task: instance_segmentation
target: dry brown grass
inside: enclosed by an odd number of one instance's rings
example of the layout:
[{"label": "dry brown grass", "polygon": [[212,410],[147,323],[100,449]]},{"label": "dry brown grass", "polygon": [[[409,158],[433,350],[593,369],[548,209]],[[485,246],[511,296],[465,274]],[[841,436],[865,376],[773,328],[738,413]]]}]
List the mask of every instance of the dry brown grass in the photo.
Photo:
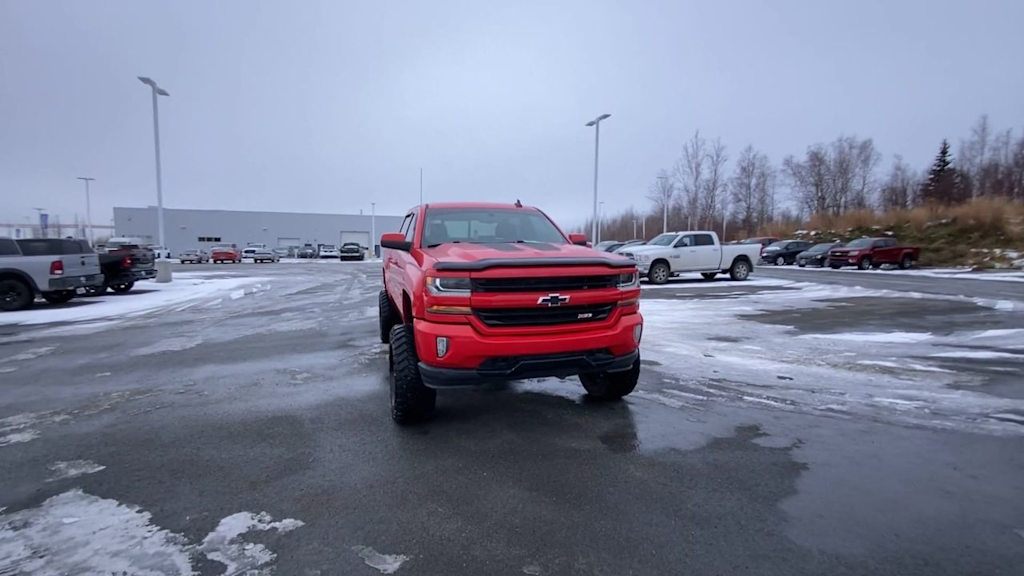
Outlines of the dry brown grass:
[{"label": "dry brown grass", "polygon": [[958,206],[928,206],[877,213],[869,210],[854,211],[838,216],[817,215],[811,218],[805,223],[794,222],[775,223],[764,228],[759,234],[791,237],[800,228],[818,233],[812,238],[832,237],[848,240],[859,237],[890,234],[907,243],[922,246],[922,265],[997,265],[983,250],[1000,249],[1024,250],[1024,204],[1001,198],[979,198]]}]

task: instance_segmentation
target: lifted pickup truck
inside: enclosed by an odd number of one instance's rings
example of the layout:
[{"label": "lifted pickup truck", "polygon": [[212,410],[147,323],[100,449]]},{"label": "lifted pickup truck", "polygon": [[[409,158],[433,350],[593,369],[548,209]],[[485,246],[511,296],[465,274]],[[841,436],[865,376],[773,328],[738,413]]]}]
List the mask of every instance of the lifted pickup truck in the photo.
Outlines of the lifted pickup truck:
[{"label": "lifted pickup truck", "polygon": [[77,289],[101,286],[103,281],[97,257],[86,242],[81,240],[42,239],[15,240],[8,238],[0,238],[0,310],[7,311],[21,310],[31,306],[37,294],[49,302],[57,304],[70,301],[75,295]]},{"label": "lifted pickup truck", "polygon": [[580,234],[565,235],[540,209],[518,205],[457,203],[420,205],[406,215],[399,233],[382,235],[384,288],[379,297],[381,342],[390,344],[391,417],[400,424],[427,417],[435,407],[436,389],[526,378],[579,376],[587,393],[600,399],[618,399],[634,390],[640,371],[639,345],[642,331],[637,271],[631,259],[586,248],[586,238]]},{"label": "lifted pickup truck", "polygon": [[722,245],[714,231],[665,232],[646,244],[629,248],[620,253],[636,261],[640,274],[654,284],[665,284],[671,277],[687,272],[700,273],[704,279],[710,280],[720,273],[728,273],[732,280],[746,280],[753,269],[753,263],[760,258],[761,244],[734,244]]},{"label": "lifted pickup truck", "polygon": [[831,268],[836,269],[846,266],[855,266],[862,270],[880,267],[884,264],[898,265],[902,269],[911,268],[920,258],[920,248],[901,244],[897,239],[888,237],[881,238],[861,238],[852,241],[843,246],[831,249],[828,260]]}]

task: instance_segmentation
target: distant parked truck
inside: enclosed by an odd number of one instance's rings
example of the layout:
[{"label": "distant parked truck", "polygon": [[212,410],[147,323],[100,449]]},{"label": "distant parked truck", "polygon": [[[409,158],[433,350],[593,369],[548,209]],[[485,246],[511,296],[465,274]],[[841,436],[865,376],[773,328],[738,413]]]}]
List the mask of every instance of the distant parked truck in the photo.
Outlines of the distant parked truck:
[{"label": "distant parked truck", "polygon": [[688,272],[699,273],[706,280],[714,279],[719,273],[728,273],[731,279],[739,281],[747,279],[760,255],[760,244],[722,245],[716,233],[712,231],[667,232],[659,235],[646,244],[632,247],[619,253],[634,260],[641,276],[645,276],[652,284],[664,284],[673,276]]},{"label": "distant parked truck", "polygon": [[879,268],[884,264],[896,265],[903,269],[910,268],[918,262],[920,255],[920,247],[904,245],[894,238],[888,237],[879,238],[862,238],[852,241],[841,247],[832,249],[829,253],[829,266],[835,270],[845,266],[855,266],[862,270],[866,270],[870,268]]},{"label": "distant parked truck", "polygon": [[55,239],[39,239],[15,240],[8,238],[0,238],[0,311],[16,311],[31,307],[37,294],[50,303],[58,304],[70,301],[76,294],[76,290],[104,285],[98,258],[85,240]]},{"label": "distant parked truck", "polygon": [[103,293],[108,288],[118,293],[124,293],[129,292],[137,281],[155,278],[156,274],[155,261],[157,257],[154,251],[143,246],[140,239],[127,237],[118,237],[109,239],[103,251],[98,254],[99,261],[104,277],[104,283],[101,287],[86,290],[91,294]]}]

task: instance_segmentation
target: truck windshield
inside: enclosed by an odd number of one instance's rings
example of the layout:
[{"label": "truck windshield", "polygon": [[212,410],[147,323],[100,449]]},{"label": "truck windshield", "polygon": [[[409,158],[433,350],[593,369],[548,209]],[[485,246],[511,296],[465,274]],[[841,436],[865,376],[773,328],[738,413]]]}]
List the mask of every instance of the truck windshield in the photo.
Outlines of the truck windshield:
[{"label": "truck windshield", "polygon": [[863,238],[852,241],[845,246],[847,248],[864,248],[871,247],[874,239],[868,238]]},{"label": "truck windshield", "polygon": [[446,243],[468,242],[475,243],[539,243],[566,244],[567,240],[549,219],[539,211],[528,209],[475,209],[442,208],[427,210],[422,245],[428,247],[434,247]]},{"label": "truck windshield", "polygon": [[678,235],[669,233],[667,234],[662,234],[656,237],[646,244],[648,245],[659,246],[671,246],[675,241]]}]

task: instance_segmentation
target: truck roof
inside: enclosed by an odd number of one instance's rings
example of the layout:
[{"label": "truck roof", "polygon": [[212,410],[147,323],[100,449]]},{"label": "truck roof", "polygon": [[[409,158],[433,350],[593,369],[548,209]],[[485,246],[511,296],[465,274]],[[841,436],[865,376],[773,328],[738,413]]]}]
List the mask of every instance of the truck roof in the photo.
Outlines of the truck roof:
[{"label": "truck roof", "polygon": [[521,209],[538,210],[535,207],[523,205],[519,206],[513,203],[499,203],[477,202],[441,202],[437,203],[427,203],[422,206],[428,208],[451,209],[457,209],[461,208],[470,209]]}]

